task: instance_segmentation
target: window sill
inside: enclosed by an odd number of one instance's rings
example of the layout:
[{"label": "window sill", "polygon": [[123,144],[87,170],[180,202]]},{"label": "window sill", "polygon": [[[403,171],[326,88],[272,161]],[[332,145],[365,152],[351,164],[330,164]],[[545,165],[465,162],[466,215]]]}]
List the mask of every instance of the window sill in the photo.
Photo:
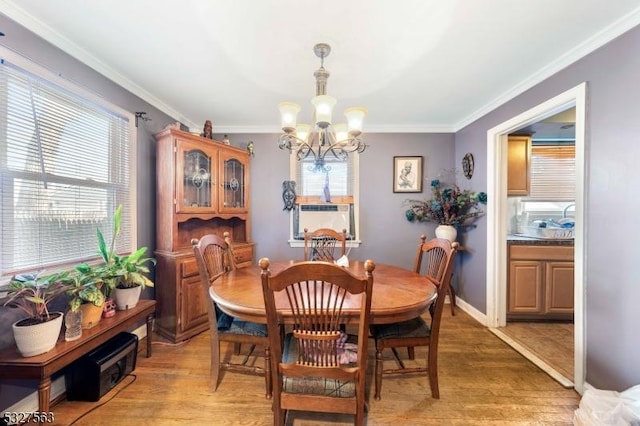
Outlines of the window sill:
[{"label": "window sill", "polygon": [[[302,240],[289,240],[288,242],[291,248],[303,248],[304,246],[304,241]],[[362,244],[360,240],[350,240],[346,242],[346,247],[349,248],[358,247]]]}]

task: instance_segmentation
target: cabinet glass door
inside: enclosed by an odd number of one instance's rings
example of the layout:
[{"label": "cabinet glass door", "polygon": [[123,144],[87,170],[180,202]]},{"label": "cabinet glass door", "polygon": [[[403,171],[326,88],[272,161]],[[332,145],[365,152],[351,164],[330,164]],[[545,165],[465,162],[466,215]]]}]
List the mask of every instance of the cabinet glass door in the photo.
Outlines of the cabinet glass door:
[{"label": "cabinet glass door", "polygon": [[178,179],[177,186],[177,212],[201,212],[204,210],[211,211],[215,210],[215,194],[213,190],[215,187],[215,161],[214,152],[205,151],[199,148],[192,148],[187,144],[181,144],[177,152],[177,175]]},{"label": "cabinet glass door", "polygon": [[222,200],[221,211],[227,211],[231,210],[235,211],[242,210],[246,210],[246,198],[245,194],[246,188],[245,182],[246,176],[245,164],[237,158],[223,158],[222,171],[223,169],[222,182]]}]

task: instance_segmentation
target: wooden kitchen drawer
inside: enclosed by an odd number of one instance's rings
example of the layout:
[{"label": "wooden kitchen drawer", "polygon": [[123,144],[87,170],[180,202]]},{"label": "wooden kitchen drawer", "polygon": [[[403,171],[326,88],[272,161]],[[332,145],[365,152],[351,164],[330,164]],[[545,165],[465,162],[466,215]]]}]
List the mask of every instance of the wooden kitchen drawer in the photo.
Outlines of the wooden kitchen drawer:
[{"label": "wooden kitchen drawer", "polygon": [[185,278],[199,274],[199,272],[196,260],[194,258],[192,259],[186,260],[185,262],[181,263],[181,277]]},{"label": "wooden kitchen drawer", "polygon": [[549,260],[574,261],[574,246],[561,246],[539,245],[510,245],[510,259],[527,260]]}]

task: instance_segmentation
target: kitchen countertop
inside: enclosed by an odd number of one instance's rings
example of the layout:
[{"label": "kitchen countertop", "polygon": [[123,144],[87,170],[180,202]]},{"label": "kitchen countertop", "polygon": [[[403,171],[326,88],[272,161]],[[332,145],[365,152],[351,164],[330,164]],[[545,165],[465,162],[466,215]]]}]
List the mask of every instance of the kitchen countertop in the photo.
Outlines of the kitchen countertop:
[{"label": "kitchen countertop", "polygon": [[509,234],[507,237],[507,245],[545,245],[568,246],[574,246],[574,239],[542,239],[530,237],[524,235],[516,234]]}]

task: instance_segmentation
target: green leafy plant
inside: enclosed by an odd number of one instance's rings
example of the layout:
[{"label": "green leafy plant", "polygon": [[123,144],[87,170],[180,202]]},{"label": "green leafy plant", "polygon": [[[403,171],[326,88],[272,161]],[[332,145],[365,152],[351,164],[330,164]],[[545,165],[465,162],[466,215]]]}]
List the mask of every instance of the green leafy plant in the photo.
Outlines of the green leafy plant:
[{"label": "green leafy plant", "polygon": [[91,303],[98,307],[102,306],[105,301],[105,295],[102,289],[104,282],[95,269],[86,262],[76,266],[73,275],[70,275],[70,281],[69,288],[66,293],[72,298],[69,301],[69,306],[72,311],[77,311],[83,303]]},{"label": "green leafy plant", "polygon": [[150,271],[148,264],[155,264],[155,258],[143,257],[147,251],[147,247],[141,247],[133,253],[127,256],[120,256],[116,253],[115,248],[116,241],[121,229],[122,206],[120,204],[115,211],[112,238],[109,246],[107,246],[103,233],[98,228],[97,233],[99,253],[102,257],[104,264],[96,268],[95,273],[104,281],[104,288],[107,298],[115,288],[128,288],[138,286],[147,287],[153,287],[154,283],[146,276]]},{"label": "green leafy plant", "polygon": [[28,321],[21,323],[24,325],[46,322],[53,318],[50,313],[48,307],[50,302],[67,291],[70,287],[69,272],[60,272],[44,276],[40,276],[40,274],[26,274],[13,276],[9,283],[9,290],[4,306],[11,306],[19,308],[28,315]]},{"label": "green leafy plant", "polygon": [[487,194],[483,192],[476,192],[469,190],[462,190],[456,185],[443,186],[439,179],[435,179],[431,181],[432,198],[425,200],[409,199],[404,202],[409,208],[405,211],[405,215],[408,221],[428,222],[432,222],[444,225],[451,225],[459,227],[468,227],[473,226],[472,222],[485,213],[479,208],[479,204],[486,204],[487,200]]}]

